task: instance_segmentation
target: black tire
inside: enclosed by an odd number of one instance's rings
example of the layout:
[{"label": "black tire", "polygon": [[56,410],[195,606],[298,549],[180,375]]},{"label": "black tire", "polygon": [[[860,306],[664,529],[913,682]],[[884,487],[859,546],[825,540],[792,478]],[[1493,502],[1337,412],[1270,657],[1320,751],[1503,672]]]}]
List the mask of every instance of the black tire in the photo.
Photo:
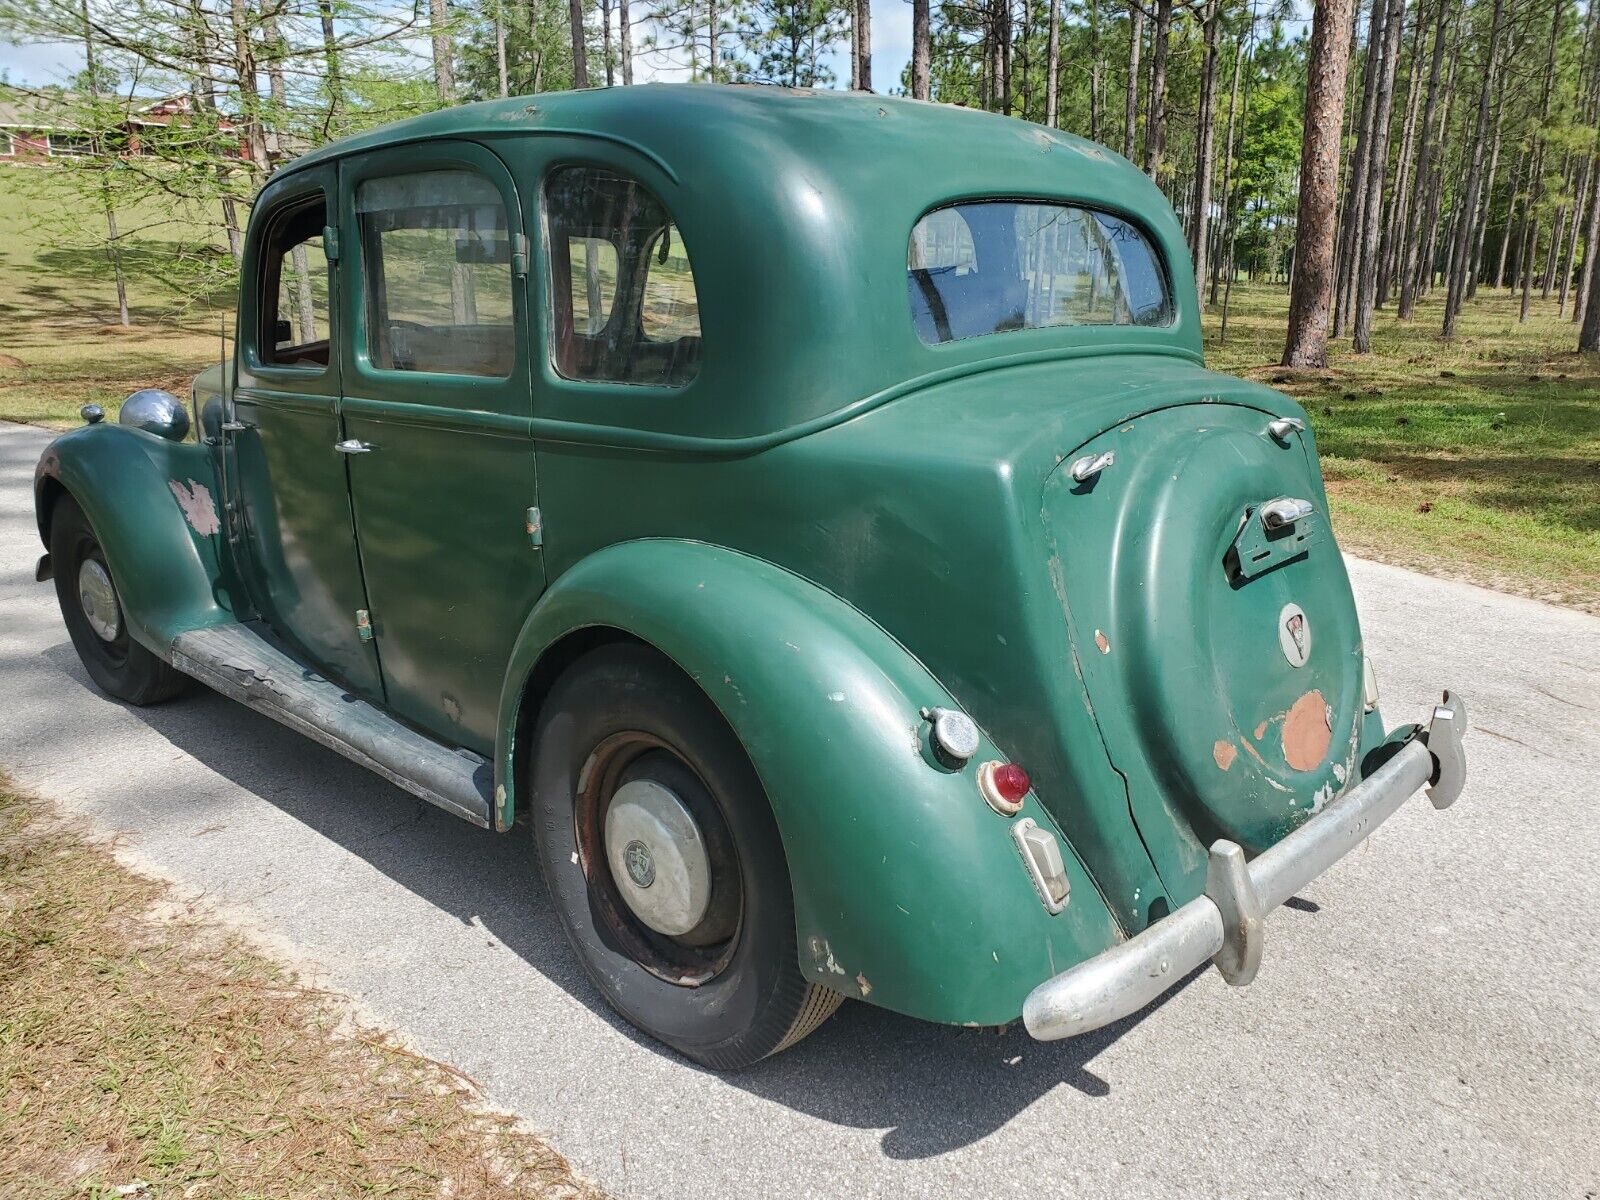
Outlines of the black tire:
[{"label": "black tire", "polygon": [[[557,681],[541,709],[532,747],[530,787],[538,860],[556,909],[588,975],[620,1014],[639,1029],[710,1068],[740,1069],[796,1043],[820,1025],[840,1005],[842,994],[808,982],[799,970],[792,893],[782,842],[759,779],[735,735],[703,692],[666,657],[645,646],[627,644],[601,647],[572,665]],[[711,896],[698,926],[676,938],[648,928],[628,905],[607,861],[601,830],[612,798],[622,784],[642,777],[670,788],[693,817],[711,865]]]},{"label": "black tire", "polygon": [[[131,704],[141,706],[163,702],[183,692],[189,679],[131,638],[116,589],[96,534],[77,502],[69,495],[60,497],[52,511],[49,540],[53,577],[62,615],[75,649],[92,680],[103,692]],[[109,604],[116,635],[107,639],[95,630],[80,593],[80,579],[86,563],[95,564],[111,588]],[[96,614],[104,629],[107,623],[106,614]]]}]

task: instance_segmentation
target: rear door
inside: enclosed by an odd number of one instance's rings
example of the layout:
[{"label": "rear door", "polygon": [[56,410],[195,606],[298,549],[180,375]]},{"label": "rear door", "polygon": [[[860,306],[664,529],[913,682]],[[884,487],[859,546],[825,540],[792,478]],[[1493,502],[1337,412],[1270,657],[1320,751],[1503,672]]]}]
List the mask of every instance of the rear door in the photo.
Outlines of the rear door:
[{"label": "rear door", "polygon": [[229,430],[229,490],[253,598],[268,624],[311,664],[371,699],[382,696],[378,665],[373,646],[360,636],[358,613],[367,607],[356,547],[345,459],[339,452],[340,348],[343,332],[332,318],[340,299],[333,240],[326,235],[337,190],[333,167],[293,173],[268,187],[250,224],[241,289],[237,385],[230,403],[237,428]]},{"label": "rear door", "polygon": [[441,141],[355,156],[341,164],[342,227],[348,252],[341,258],[342,300],[352,334],[343,348],[343,428],[362,563],[390,709],[445,741],[487,754],[494,744],[501,686],[513,643],[545,580],[531,513],[538,505],[531,419],[526,271],[528,258],[521,200],[512,177],[495,155],[477,144]]}]

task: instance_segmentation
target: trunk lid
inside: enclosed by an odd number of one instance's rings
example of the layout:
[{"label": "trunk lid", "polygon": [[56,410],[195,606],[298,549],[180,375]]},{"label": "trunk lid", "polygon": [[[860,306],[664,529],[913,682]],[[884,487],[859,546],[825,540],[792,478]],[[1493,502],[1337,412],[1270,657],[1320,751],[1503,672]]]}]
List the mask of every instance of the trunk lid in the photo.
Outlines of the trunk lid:
[{"label": "trunk lid", "polygon": [[[1299,411],[1276,394],[1241,384],[1250,394],[1159,408],[1120,422],[1064,457],[1044,486],[1043,509],[1056,591],[1070,627],[1075,657],[1108,757],[1126,782],[1132,816],[1167,891],[1179,903],[1203,891],[1206,847],[1217,838],[1229,838],[1255,853],[1271,845],[1336,796],[1355,777],[1363,696],[1363,654],[1354,603],[1343,563],[1328,525],[1326,496],[1309,435],[1292,429],[1275,436],[1268,427],[1276,413]],[[1277,500],[1305,501],[1311,512],[1273,531],[1262,520],[1263,507]],[[1073,462],[1110,452],[1115,462],[1085,482],[1072,478]]]}]

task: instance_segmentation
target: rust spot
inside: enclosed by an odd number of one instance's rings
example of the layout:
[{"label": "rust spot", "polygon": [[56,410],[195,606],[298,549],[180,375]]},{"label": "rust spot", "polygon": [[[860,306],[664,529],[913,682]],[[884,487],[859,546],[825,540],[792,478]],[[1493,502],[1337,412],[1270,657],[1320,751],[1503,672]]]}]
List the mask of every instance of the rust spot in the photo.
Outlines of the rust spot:
[{"label": "rust spot", "polygon": [[1301,696],[1288,711],[1284,720],[1282,739],[1285,760],[1290,768],[1299,771],[1313,771],[1324,761],[1331,741],[1331,732],[1327,719],[1328,706],[1320,691],[1314,690]]},{"label": "rust spot", "polygon": [[1232,742],[1220,739],[1214,743],[1213,755],[1219,769],[1225,772],[1229,770],[1236,758],[1238,752]]},{"label": "rust spot", "polygon": [[857,974],[856,981],[860,990],[861,997],[865,999],[870,993],[873,987],[863,974]]},{"label": "rust spot", "polygon": [[169,488],[176,499],[187,521],[196,533],[203,536],[216,535],[220,530],[220,523],[216,507],[208,488],[192,479],[186,484],[177,480],[169,480]]},{"label": "rust spot", "polygon": [[1270,722],[1267,720],[1262,720],[1254,730],[1254,737],[1259,741],[1263,739]]},{"label": "rust spot", "polygon": [[1097,629],[1095,635],[1095,641],[1097,646],[1102,654],[1109,653],[1110,647],[1109,641],[1104,632]]}]

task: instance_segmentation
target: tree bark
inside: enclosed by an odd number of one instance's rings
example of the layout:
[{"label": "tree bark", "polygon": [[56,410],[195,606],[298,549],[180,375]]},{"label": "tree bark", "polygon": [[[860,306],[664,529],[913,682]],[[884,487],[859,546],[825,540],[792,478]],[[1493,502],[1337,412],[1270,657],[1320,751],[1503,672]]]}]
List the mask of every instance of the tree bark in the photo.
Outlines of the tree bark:
[{"label": "tree bark", "polygon": [[340,62],[331,0],[317,0],[329,103],[328,127],[332,126],[335,117],[343,106],[343,91]]},{"label": "tree bark", "polygon": [[[1102,72],[1098,0],[1086,0],[1088,12],[1091,62],[1090,73],[1090,140],[1097,143],[1102,142]],[[1056,33],[1052,26],[1052,37]]]},{"label": "tree bark", "polygon": [[1208,270],[1209,224],[1211,201],[1211,181],[1214,163],[1215,95],[1221,24],[1221,0],[1207,0],[1203,13],[1203,30],[1204,50],[1199,108],[1196,130],[1196,160],[1189,247],[1194,263],[1198,302],[1203,309],[1205,301],[1205,283]]},{"label": "tree bark", "polygon": [[1145,14],[1139,0],[1133,0],[1130,4],[1130,35],[1122,155],[1131,161],[1135,150],[1141,50]]},{"label": "tree bark", "polygon": [[[1232,177],[1235,149],[1235,134],[1242,68],[1249,47],[1253,45],[1256,15],[1253,2],[1250,12],[1250,24],[1243,42],[1236,47],[1231,86],[1224,150],[1224,171],[1221,193],[1221,211],[1214,251],[1211,256],[1210,288],[1209,303],[1214,307],[1218,302],[1223,262],[1231,260],[1232,210]],[[1223,246],[1226,238],[1228,242],[1226,253]]]},{"label": "tree bark", "polygon": [[1352,347],[1356,353],[1370,353],[1377,292],[1377,257],[1384,186],[1387,168],[1393,95],[1405,15],[1405,0],[1391,0],[1385,26],[1383,57],[1373,136],[1373,142],[1357,279],[1356,307]]},{"label": "tree bark", "polygon": [[1589,217],[1582,282],[1579,287],[1574,314],[1580,328],[1579,349],[1585,351],[1600,351],[1600,151],[1591,161],[1591,184],[1589,202]]},{"label": "tree bark", "polygon": [[1050,0],[1048,14],[1046,81],[1046,126],[1056,129],[1058,122],[1060,52],[1060,25],[1059,0]]},{"label": "tree bark", "polygon": [[1419,289],[1418,271],[1424,267],[1419,261],[1425,196],[1435,196],[1443,181],[1434,179],[1435,140],[1433,131],[1446,44],[1446,0],[1440,0],[1422,118],[1421,137],[1414,187],[1418,202],[1413,207],[1413,222],[1408,225],[1400,277],[1400,295],[1397,313],[1400,320],[1408,320],[1414,315]]},{"label": "tree bark", "polygon": [[[1531,311],[1531,291],[1538,245],[1538,209],[1543,196],[1543,163],[1544,141],[1540,133],[1535,132],[1529,196],[1524,221],[1524,238],[1521,263],[1522,289],[1519,322],[1525,322]],[[1556,73],[1557,48],[1565,0],[1555,0],[1544,75],[1542,80],[1539,119],[1540,127],[1548,119],[1553,80]]]},{"label": "tree bark", "polygon": [[1330,300],[1333,286],[1334,229],[1345,87],[1348,70],[1352,19],[1352,0],[1315,0],[1307,69],[1307,85],[1296,234],[1296,253],[1283,366],[1321,369],[1326,366]]},{"label": "tree bark", "polygon": [[633,60],[633,50],[631,36],[631,0],[617,0],[619,19],[618,33],[620,52],[622,81],[625,86],[633,85],[634,81]]},{"label": "tree bark", "polygon": [[506,53],[506,29],[503,16],[503,0],[495,0],[494,16],[493,20],[495,38],[498,94],[502,99],[509,95],[508,67]]},{"label": "tree bark", "polygon": [[1465,300],[1474,300],[1480,281],[1484,278],[1486,262],[1486,241],[1495,183],[1501,154],[1503,111],[1503,103],[1496,103],[1495,129],[1490,154],[1488,170],[1483,189],[1481,211],[1475,234],[1476,240],[1466,284]]},{"label": "tree bark", "polygon": [[607,87],[615,86],[611,17],[611,0],[600,0],[600,6],[602,22],[602,48],[605,82]]},{"label": "tree bark", "polygon": [[871,50],[871,0],[854,0],[854,14],[852,34],[852,88],[861,91],[872,91]]},{"label": "tree bark", "polygon": [[1362,88],[1362,103],[1353,163],[1346,189],[1343,218],[1340,224],[1332,335],[1337,338],[1343,335],[1349,323],[1353,299],[1368,169],[1370,163],[1374,113],[1384,25],[1387,18],[1388,0],[1372,0]]},{"label": "tree bark", "polygon": [[[912,31],[912,98],[926,101],[931,99],[930,0],[913,0]],[[1053,16],[1051,36],[1054,40],[1057,36],[1057,22]],[[1052,89],[1056,84],[1054,67],[1051,80]],[[1060,0],[1052,0],[1054,6]]]},{"label": "tree bark", "polygon": [[[585,89],[589,87],[587,64],[586,37],[584,22],[583,0],[569,0],[569,15],[570,35],[573,63],[573,89]],[[442,4],[443,0],[432,0],[436,4]]]},{"label": "tree bark", "polygon": [[430,26],[434,73],[437,92],[441,101],[448,105],[453,101],[455,90],[453,63],[453,41],[449,29],[449,18],[446,0],[430,0]]},{"label": "tree bark", "polygon": [[1455,261],[1448,285],[1442,335],[1447,340],[1454,339],[1458,314],[1466,292],[1469,269],[1469,248],[1478,216],[1479,191],[1484,161],[1484,144],[1487,138],[1492,99],[1495,94],[1504,0],[1494,0],[1488,44],[1475,124],[1470,172],[1463,191],[1467,206],[1465,218],[1458,223],[1455,246]]},{"label": "tree bark", "polygon": [[1422,8],[1419,0],[1418,19],[1412,33],[1409,61],[1407,93],[1401,145],[1397,158],[1398,170],[1387,217],[1383,226],[1377,303],[1381,307],[1393,293],[1403,251],[1404,232],[1410,225],[1416,190],[1413,170],[1416,144],[1415,134],[1421,90],[1418,67],[1426,27],[1422,17]]},{"label": "tree bark", "polygon": [[1144,171],[1153,180],[1157,180],[1164,152],[1165,128],[1166,71],[1173,0],[1157,0],[1156,17],[1152,38],[1151,77],[1150,94],[1147,109],[1145,158]]}]

